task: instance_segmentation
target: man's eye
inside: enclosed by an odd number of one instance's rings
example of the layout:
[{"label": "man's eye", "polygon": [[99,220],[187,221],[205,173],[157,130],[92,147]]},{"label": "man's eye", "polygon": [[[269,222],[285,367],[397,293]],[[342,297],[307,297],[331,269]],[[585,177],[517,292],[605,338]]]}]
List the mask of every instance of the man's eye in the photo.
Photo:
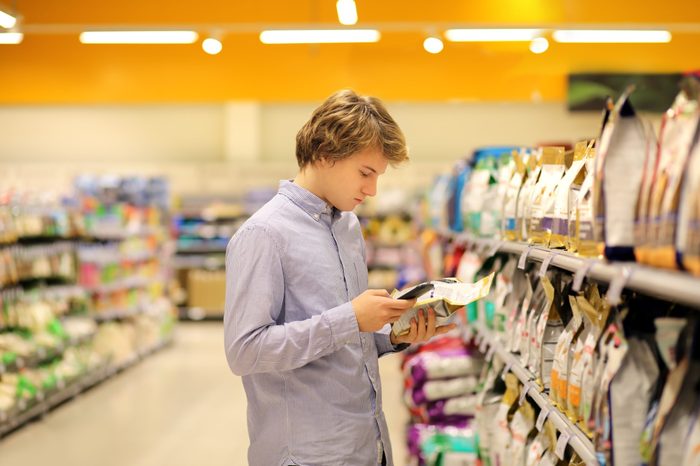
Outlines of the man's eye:
[{"label": "man's eye", "polygon": [[369,177],[370,174],[362,171],[360,171],[361,175],[364,177]]}]

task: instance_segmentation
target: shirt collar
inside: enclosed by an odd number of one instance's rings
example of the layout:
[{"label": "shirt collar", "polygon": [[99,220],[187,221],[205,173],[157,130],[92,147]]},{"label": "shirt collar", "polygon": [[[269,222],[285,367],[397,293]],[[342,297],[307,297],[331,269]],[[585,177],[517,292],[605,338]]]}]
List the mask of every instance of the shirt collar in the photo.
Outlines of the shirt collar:
[{"label": "shirt collar", "polygon": [[332,217],[335,209],[316,195],[296,184],[291,180],[281,180],[279,186],[279,193],[288,198],[318,222],[320,219],[321,215],[327,214]]}]

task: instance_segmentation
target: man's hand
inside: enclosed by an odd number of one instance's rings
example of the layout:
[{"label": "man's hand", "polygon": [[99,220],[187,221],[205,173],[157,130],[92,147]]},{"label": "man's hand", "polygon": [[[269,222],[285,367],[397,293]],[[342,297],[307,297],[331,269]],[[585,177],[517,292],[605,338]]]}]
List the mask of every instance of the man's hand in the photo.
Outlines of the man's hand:
[{"label": "man's hand", "polygon": [[388,323],[392,323],[398,320],[402,314],[415,305],[416,300],[403,300],[391,298],[389,294],[386,290],[367,290],[351,301],[355,313],[360,332],[375,332],[381,329]]},{"label": "man's hand", "polygon": [[395,336],[392,332],[390,335],[390,340],[393,345],[404,343],[410,344],[424,342],[430,340],[432,337],[444,334],[456,328],[456,324],[452,324],[436,327],[435,310],[431,307],[428,312],[427,319],[423,312],[419,311],[417,317],[412,319],[409,333],[401,336]]}]

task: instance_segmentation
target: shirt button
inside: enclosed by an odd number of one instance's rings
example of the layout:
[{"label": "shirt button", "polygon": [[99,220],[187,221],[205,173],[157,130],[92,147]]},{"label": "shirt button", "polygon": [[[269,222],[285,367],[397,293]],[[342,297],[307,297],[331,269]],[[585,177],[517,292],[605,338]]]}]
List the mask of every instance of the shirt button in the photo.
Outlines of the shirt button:
[{"label": "shirt button", "polygon": [[314,219],[318,221],[320,219],[320,215],[316,214],[313,216]]}]

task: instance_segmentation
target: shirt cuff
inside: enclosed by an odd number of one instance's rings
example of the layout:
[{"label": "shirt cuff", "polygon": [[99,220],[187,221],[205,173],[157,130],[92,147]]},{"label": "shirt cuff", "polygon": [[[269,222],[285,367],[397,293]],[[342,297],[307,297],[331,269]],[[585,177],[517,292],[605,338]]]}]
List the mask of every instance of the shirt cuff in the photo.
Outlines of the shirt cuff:
[{"label": "shirt cuff", "polygon": [[377,347],[378,355],[381,356],[384,354],[402,351],[410,346],[409,344],[402,344],[392,345],[390,339],[391,326],[387,324],[387,326],[379,331],[375,333],[375,342]]},{"label": "shirt cuff", "polygon": [[331,337],[333,341],[334,348],[338,349],[350,343],[359,342],[359,329],[354,310],[350,302],[348,302],[328,311],[323,314],[329,325],[331,332]]}]

